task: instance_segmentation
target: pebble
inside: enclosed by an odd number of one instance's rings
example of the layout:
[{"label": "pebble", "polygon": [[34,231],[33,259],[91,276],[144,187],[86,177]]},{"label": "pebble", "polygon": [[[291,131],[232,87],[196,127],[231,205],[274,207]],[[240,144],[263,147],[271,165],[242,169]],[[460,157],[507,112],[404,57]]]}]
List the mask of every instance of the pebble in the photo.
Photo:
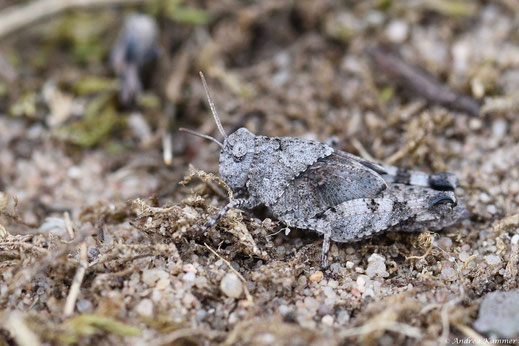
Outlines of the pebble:
[{"label": "pebble", "polygon": [[493,136],[498,137],[498,138],[503,137],[506,133],[508,129],[508,124],[506,120],[504,119],[497,119],[493,121],[492,126],[492,132]]},{"label": "pebble", "polygon": [[374,253],[368,259],[368,266],[366,270],[366,274],[371,278],[376,277],[374,276],[386,277],[390,274],[386,271],[385,258],[378,254]]},{"label": "pebble", "polygon": [[495,214],[497,211],[497,209],[495,205],[491,204],[492,205],[488,205],[487,208],[488,213],[493,214]]},{"label": "pebble", "polygon": [[492,200],[490,196],[487,193],[483,192],[481,193],[480,193],[479,197],[480,201],[484,203],[488,203]]},{"label": "pebble", "polygon": [[315,282],[319,282],[323,279],[324,275],[322,271],[317,271],[315,272],[309,276],[310,281]]},{"label": "pebble", "polygon": [[441,275],[446,279],[454,279],[455,277],[455,270],[451,267],[443,267],[441,271]]},{"label": "pebble", "polygon": [[184,272],[188,273],[189,272],[193,272],[191,273],[197,274],[197,270],[195,266],[193,264],[189,263],[188,264],[184,264],[182,268]]},{"label": "pebble", "polygon": [[188,282],[193,282],[195,280],[196,276],[193,272],[189,272],[185,274],[184,274],[182,278],[183,281]]},{"label": "pebble", "polygon": [[290,312],[290,308],[288,306],[284,305],[280,305],[279,307],[279,311],[281,315],[285,315],[289,313]]},{"label": "pebble", "polygon": [[81,299],[77,301],[76,305],[78,312],[82,313],[86,313],[91,312],[91,311],[93,307],[92,303],[89,300],[85,299]]},{"label": "pebble", "polygon": [[497,291],[489,293],[485,296],[480,306],[478,317],[474,324],[475,329],[482,333],[489,334],[503,338],[511,338],[516,337],[519,333],[519,314],[517,313],[519,310],[519,288],[508,292]]},{"label": "pebble", "polygon": [[371,288],[367,288],[363,294],[362,297],[364,299],[368,297],[375,297],[375,294],[373,289]]},{"label": "pebble", "polygon": [[155,283],[161,279],[167,279],[169,278],[169,274],[165,271],[160,269],[149,269],[151,270],[147,270],[143,271],[142,276],[142,281],[150,287],[154,286]]},{"label": "pebble", "polygon": [[499,256],[492,254],[491,254],[484,257],[487,264],[492,265],[496,265],[500,263],[501,262],[501,258]]},{"label": "pebble", "polygon": [[236,274],[231,272],[226,274],[223,278],[220,283],[220,288],[223,293],[227,296],[231,298],[238,298],[242,295],[243,289],[243,285],[241,281]]},{"label": "pebble", "polygon": [[325,304],[320,304],[317,310],[320,315],[323,316],[327,315],[331,315],[333,311],[332,310],[329,305]]},{"label": "pebble", "polygon": [[337,315],[337,321],[339,324],[343,324],[347,323],[350,319],[350,315],[348,311],[346,310],[341,310]]},{"label": "pebble", "polygon": [[464,262],[468,260],[467,259],[471,256],[466,252],[464,251],[459,254],[459,259]]},{"label": "pebble", "polygon": [[519,234],[514,235],[511,239],[511,244],[517,245],[518,243],[519,245]]},{"label": "pebble", "polygon": [[329,286],[328,286],[323,289],[323,293],[324,293],[326,297],[331,298],[335,298],[336,296],[336,294],[333,288]]},{"label": "pebble", "polygon": [[388,39],[394,43],[402,43],[407,39],[409,31],[409,29],[408,24],[401,20],[394,20],[389,23],[389,24],[386,29],[385,33]]},{"label": "pebble", "polygon": [[441,237],[438,241],[438,246],[440,246],[443,250],[447,250],[451,248],[452,244],[453,244],[451,239],[448,237]]},{"label": "pebble", "polygon": [[314,298],[310,297],[306,297],[304,300],[304,304],[307,309],[310,310],[317,310],[317,309],[319,306],[319,302]]},{"label": "pebble", "polygon": [[149,318],[152,317],[153,313],[153,302],[149,299],[142,299],[137,305],[135,309],[135,310],[140,316]]},{"label": "pebble", "polygon": [[326,315],[322,318],[321,322],[326,325],[331,326],[333,325],[334,321],[333,317],[330,315]]},{"label": "pebble", "polygon": [[185,307],[187,308],[191,308],[195,306],[196,300],[195,296],[190,293],[188,293],[183,296],[182,301]]}]

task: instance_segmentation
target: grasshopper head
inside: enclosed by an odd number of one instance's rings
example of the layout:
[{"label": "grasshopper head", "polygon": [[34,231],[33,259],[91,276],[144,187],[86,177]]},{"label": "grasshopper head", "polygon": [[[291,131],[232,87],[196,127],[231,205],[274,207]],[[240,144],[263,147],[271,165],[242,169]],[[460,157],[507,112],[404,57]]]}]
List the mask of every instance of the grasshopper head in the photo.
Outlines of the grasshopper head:
[{"label": "grasshopper head", "polygon": [[223,145],[220,155],[219,166],[219,173],[223,180],[230,186],[233,191],[238,191],[243,190],[246,186],[247,178],[253,161],[255,145],[255,135],[245,128],[240,128],[225,139]]}]

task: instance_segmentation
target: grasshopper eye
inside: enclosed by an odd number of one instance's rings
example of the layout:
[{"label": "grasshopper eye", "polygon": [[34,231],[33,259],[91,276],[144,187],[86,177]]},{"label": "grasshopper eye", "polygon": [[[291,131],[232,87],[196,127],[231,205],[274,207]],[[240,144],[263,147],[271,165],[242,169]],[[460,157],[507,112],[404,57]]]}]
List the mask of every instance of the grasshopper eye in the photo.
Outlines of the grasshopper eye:
[{"label": "grasshopper eye", "polygon": [[246,154],[248,150],[246,145],[244,143],[240,142],[239,142],[235,144],[233,148],[233,156],[237,159],[243,159],[243,158]]}]

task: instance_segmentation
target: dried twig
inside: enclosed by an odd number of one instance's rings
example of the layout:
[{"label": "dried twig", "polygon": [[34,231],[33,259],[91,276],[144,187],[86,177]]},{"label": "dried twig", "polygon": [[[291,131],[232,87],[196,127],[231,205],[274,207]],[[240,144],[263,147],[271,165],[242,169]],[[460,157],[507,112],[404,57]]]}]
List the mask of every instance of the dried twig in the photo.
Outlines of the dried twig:
[{"label": "dried twig", "polygon": [[74,232],[70,216],[69,212],[68,211],[64,213],[64,217],[66,228],[71,240],[74,239]]},{"label": "dried twig", "polygon": [[25,322],[23,315],[20,311],[13,311],[9,312],[5,321],[2,321],[4,328],[8,330],[18,345],[23,346],[36,346],[41,344],[39,337],[29,328]]},{"label": "dried twig", "polygon": [[10,7],[0,12],[0,38],[42,19],[46,18],[72,8],[83,8],[99,6],[127,5],[132,4],[143,3],[149,0],[37,0],[27,4],[19,5]]},{"label": "dried twig", "polygon": [[460,323],[454,323],[453,325],[464,334],[469,338],[476,344],[481,345],[492,345],[487,341],[488,339],[484,337],[471,328],[467,326]]},{"label": "dried twig", "polygon": [[418,67],[410,65],[400,57],[386,49],[378,48],[371,48],[368,53],[374,61],[376,66],[385,73],[392,77],[400,86],[421,96],[431,103],[439,104],[452,110],[465,112],[473,116],[479,116],[481,105],[479,101],[469,96],[458,93],[454,91],[442,83],[426,71]]},{"label": "dried twig", "polygon": [[80,258],[77,270],[75,275],[68,295],[66,301],[64,309],[65,318],[73,314],[75,303],[78,297],[81,284],[82,284],[85,273],[88,266],[87,251],[87,246],[84,241],[80,246]]}]

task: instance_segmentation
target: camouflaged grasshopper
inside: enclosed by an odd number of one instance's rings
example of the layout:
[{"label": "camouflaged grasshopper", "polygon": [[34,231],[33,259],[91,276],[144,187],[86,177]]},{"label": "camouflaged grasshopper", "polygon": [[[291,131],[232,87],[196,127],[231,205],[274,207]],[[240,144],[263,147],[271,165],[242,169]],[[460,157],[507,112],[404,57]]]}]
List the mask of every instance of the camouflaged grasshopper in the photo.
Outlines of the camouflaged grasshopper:
[{"label": "camouflaged grasshopper", "polygon": [[275,137],[257,136],[245,128],[241,128],[229,135],[225,133],[209,93],[204,76],[200,73],[210,107],[217,126],[224,139],[223,143],[212,137],[183,129],[181,130],[210,140],[220,145],[219,174],[239,198],[229,203],[214,217],[203,226],[204,231],[213,225],[232,207],[251,209],[260,205],[266,206],[276,218],[289,227],[312,230],[324,236],[322,251],[322,267],[327,268],[327,256],[331,240],[338,242],[353,242],[368,238],[385,231],[404,231],[439,230],[457,222],[467,214],[465,206],[458,201],[454,191],[458,183],[456,176],[450,173],[430,174],[377,164],[343,151],[337,150],[321,142],[290,137]]}]

